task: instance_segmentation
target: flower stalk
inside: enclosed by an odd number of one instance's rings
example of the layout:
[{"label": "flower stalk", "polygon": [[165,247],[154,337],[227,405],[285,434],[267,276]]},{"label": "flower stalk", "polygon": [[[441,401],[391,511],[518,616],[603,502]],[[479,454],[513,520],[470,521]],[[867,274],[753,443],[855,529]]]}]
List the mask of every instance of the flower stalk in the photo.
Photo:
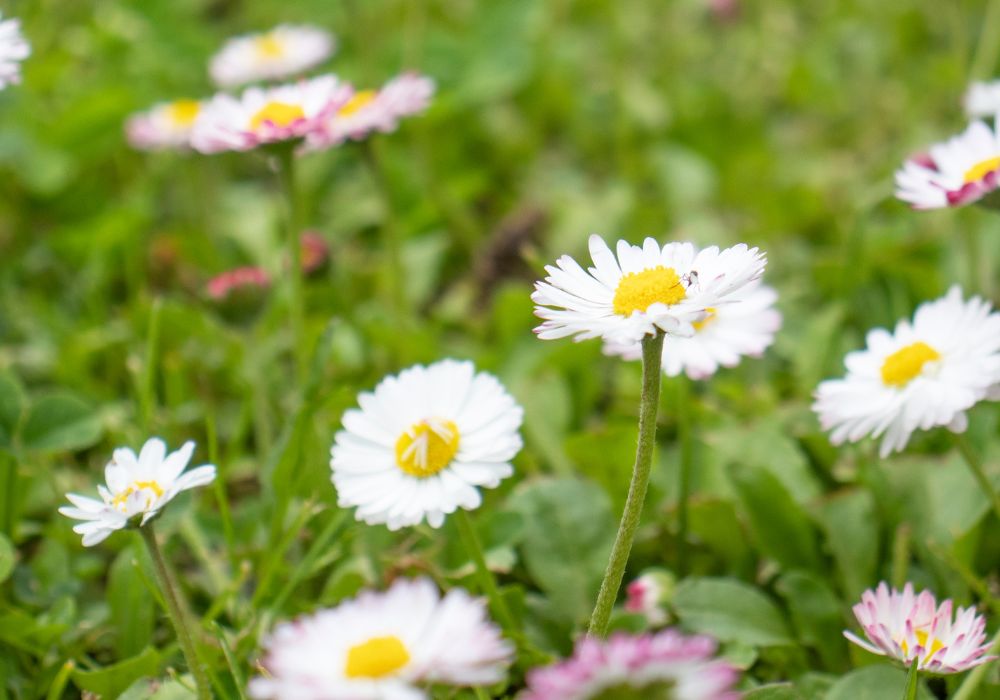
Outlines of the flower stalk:
[{"label": "flower stalk", "polygon": [[279,174],[286,211],[286,244],[289,261],[288,277],[290,322],[292,338],[292,352],[297,383],[301,386],[304,376],[305,367],[304,348],[304,335],[305,315],[300,236],[301,227],[300,210],[296,186],[295,161],[295,142],[281,144],[276,150]]},{"label": "flower stalk", "polygon": [[661,380],[660,376],[664,338],[662,331],[658,331],[653,335],[648,335],[642,341],[642,385],[639,414],[638,443],[632,477],[623,514],[588,629],[589,636],[602,637],[606,635],[613,607],[617,598],[640,519],[648,485],[655,445],[655,437]]}]

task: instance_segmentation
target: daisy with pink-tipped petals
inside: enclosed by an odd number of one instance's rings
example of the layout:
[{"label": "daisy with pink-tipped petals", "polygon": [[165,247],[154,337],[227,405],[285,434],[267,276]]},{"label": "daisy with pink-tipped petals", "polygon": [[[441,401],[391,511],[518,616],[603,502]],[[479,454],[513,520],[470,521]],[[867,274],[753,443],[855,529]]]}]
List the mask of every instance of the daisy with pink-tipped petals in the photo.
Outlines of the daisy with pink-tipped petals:
[{"label": "daisy with pink-tipped petals", "polygon": [[854,613],[865,634],[867,641],[847,631],[843,632],[850,641],[874,654],[890,657],[909,667],[916,660],[918,670],[936,674],[958,673],[992,660],[997,657],[987,655],[990,645],[986,643],[985,620],[974,608],[959,608],[953,616],[953,602],[947,598],[939,606],[933,594],[926,590],[915,596],[912,583],[907,583],[901,592],[881,582],[875,590],[865,590],[861,602],[853,607]]},{"label": "daisy with pink-tipped petals", "polygon": [[715,657],[717,645],[713,639],[703,636],[686,636],[671,628],[655,634],[632,635],[619,633],[606,640],[586,636],[578,642],[571,659],[530,671],[527,677],[527,690],[518,696],[518,700],[597,700],[608,697],[646,698],[652,700],[734,700],[740,696],[733,688],[739,674],[733,666]]},{"label": "daisy with pink-tipped petals", "polygon": [[266,32],[240,36],[230,39],[210,61],[210,75],[217,85],[228,88],[264,80],[278,80],[295,77],[325,61],[336,49],[336,41],[332,34],[317,27],[302,25],[280,25]]},{"label": "daisy with pink-tipped petals", "polygon": [[250,87],[238,97],[220,93],[204,104],[194,125],[191,137],[192,146],[198,151],[208,154],[229,151],[245,151],[264,145],[302,139],[317,132],[328,118],[351,99],[354,89],[333,75],[326,75],[315,78],[269,88]]},{"label": "daisy with pink-tipped petals", "polygon": [[156,104],[148,110],[133,115],[127,120],[125,128],[127,139],[134,148],[141,150],[161,150],[175,148],[183,149],[190,148],[190,139],[194,124],[201,109],[201,103],[195,100],[184,99]]}]

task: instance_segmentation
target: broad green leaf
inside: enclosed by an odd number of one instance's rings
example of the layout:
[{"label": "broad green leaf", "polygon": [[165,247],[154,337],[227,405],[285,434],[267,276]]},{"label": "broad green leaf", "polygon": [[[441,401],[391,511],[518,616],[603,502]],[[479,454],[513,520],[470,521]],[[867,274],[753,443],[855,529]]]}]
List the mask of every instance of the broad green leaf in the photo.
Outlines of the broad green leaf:
[{"label": "broad green leaf", "polygon": [[769,597],[753,586],[735,579],[690,577],[678,586],[672,602],[677,615],[685,626],[695,631],[712,635],[721,641],[742,643],[756,646],[785,645],[795,643],[788,626],[780,611]]},{"label": "broad green leaf", "polygon": [[155,648],[150,647],[138,655],[115,664],[91,671],[77,670],[72,673],[72,681],[82,690],[97,694],[105,698],[116,698],[139,679],[156,676],[159,670],[160,662],[160,656]]},{"label": "broad green leaf", "polygon": [[590,482],[574,478],[540,480],[522,485],[509,499],[509,507],[522,515],[527,525],[521,543],[525,564],[536,583],[548,595],[550,603],[561,619],[571,623],[583,622],[589,616],[608,558],[616,527],[607,496],[602,489]]},{"label": "broad green leaf", "polygon": [[19,381],[12,375],[4,371],[0,375],[0,448],[12,448],[24,409],[25,398],[23,389]]},{"label": "broad green leaf", "polygon": [[[900,700],[906,685],[906,672],[899,668],[883,664],[877,664],[855,670],[842,677],[829,690],[825,700]],[[933,696],[921,681],[917,696],[922,700],[933,700]]]},{"label": "broad green leaf", "polygon": [[778,683],[759,687],[746,693],[742,696],[743,700],[804,700],[804,696],[790,683]]},{"label": "broad green leaf", "polygon": [[95,444],[100,438],[102,429],[99,416],[91,406],[74,395],[66,393],[53,393],[39,399],[30,406],[21,431],[22,445],[29,450],[61,451],[80,450]]},{"label": "broad green leaf", "polygon": [[826,542],[835,559],[845,594],[851,600],[859,599],[862,592],[876,583],[878,562],[879,525],[873,497],[868,490],[851,490],[835,495],[823,503],[819,510],[818,518],[826,537]]},{"label": "broad green leaf", "polygon": [[847,666],[846,642],[842,634],[845,623],[840,602],[826,580],[815,574],[802,571],[791,571],[781,577],[775,587],[785,600],[791,615],[793,625],[801,642],[818,650],[826,667],[835,670],[844,670]]},{"label": "broad green leaf", "polygon": [[151,644],[155,621],[156,604],[148,590],[138,563],[136,547],[130,546],[123,549],[118,555],[110,568],[106,596],[110,612],[110,622],[115,632],[115,648],[119,658],[129,658],[139,653]]},{"label": "broad green leaf", "polygon": [[4,535],[0,533],[0,583],[4,582],[10,575],[13,570],[16,559],[16,554],[13,546],[10,540]]}]

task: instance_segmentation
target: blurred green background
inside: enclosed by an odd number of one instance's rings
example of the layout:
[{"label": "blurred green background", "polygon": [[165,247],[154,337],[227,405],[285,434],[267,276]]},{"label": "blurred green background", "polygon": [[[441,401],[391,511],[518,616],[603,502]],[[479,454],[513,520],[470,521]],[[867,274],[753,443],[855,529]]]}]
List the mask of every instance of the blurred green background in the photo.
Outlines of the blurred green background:
[{"label": "blurred green background", "polygon": [[[491,558],[539,646],[563,654],[587,617],[625,492],[634,446],[639,367],[601,356],[599,343],[538,342],[529,294],[544,265],[565,252],[585,257],[587,235],[758,245],[770,254],[766,279],[780,291],[785,324],[774,349],[693,389],[666,379],[653,488],[629,575],[674,562],[677,417],[683,409],[696,421],[697,493],[692,509],[693,576],[681,584],[672,611],[686,628],[715,633],[748,673],[745,685],[795,678],[801,698],[855,698],[861,685],[898,697],[896,676],[842,640],[852,602],[879,579],[910,580],[967,604],[998,590],[999,525],[942,434],[919,436],[907,454],[876,465],[871,447],[830,448],[809,409],[811,391],[875,325],[890,325],[955,282],[987,296],[996,292],[997,215],[974,208],[918,214],[892,198],[892,173],[905,156],[964,128],[960,99],[969,79],[993,76],[1000,51],[1000,3],[923,0],[842,1],[454,0],[217,0],[36,0],[5,3],[4,16],[19,16],[34,48],[21,85],[0,92],[0,479],[0,698],[79,697],[81,691],[150,696],[148,681],[180,661],[148,588],[145,555],[127,533],[86,551],[56,509],[67,490],[91,493],[112,448],[161,434],[172,445],[198,440],[197,461],[215,460],[224,475],[217,488],[180,499],[163,517],[170,553],[205,624],[205,646],[222,697],[234,697],[240,676],[253,674],[259,635],[277,620],[330,603],[403,572],[428,572],[444,584],[465,583],[471,571],[451,532],[417,528],[399,535],[351,524],[336,508],[326,460],[342,412],[387,372],[448,356],[468,357],[500,377],[527,409],[518,471],[477,515]],[[206,60],[230,36],[283,22],[316,24],[336,33],[341,47],[325,68],[361,86],[377,86],[403,69],[417,69],[438,81],[432,109],[372,143],[375,168],[356,144],[306,157],[301,168],[306,221],[331,247],[330,265],[307,282],[310,379],[307,388],[290,386],[289,344],[280,286],[254,323],[234,324],[222,318],[203,293],[210,276],[239,265],[260,265],[282,279],[280,190],[266,160],[256,155],[141,154],[128,148],[121,128],[127,115],[162,100],[211,95]],[[996,406],[981,406],[972,415],[971,437],[999,480]],[[384,241],[393,234],[404,239],[404,308],[392,308]],[[1000,698],[995,669],[978,697]],[[168,682],[159,698],[185,696]]]}]

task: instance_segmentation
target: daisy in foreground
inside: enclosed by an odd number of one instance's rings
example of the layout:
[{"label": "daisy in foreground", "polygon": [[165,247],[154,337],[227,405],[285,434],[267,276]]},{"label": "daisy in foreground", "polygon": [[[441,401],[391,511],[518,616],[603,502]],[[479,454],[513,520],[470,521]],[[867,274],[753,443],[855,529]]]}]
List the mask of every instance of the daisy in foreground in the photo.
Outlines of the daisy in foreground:
[{"label": "daisy in foreground", "polygon": [[0,90],[11,84],[19,84],[21,79],[21,69],[20,62],[28,58],[31,52],[29,43],[25,39],[21,32],[19,19],[0,20]]},{"label": "daisy in foreground", "polygon": [[319,28],[307,26],[281,25],[265,33],[246,35],[230,39],[211,60],[209,71],[214,82],[221,87],[232,87],[256,81],[283,79],[296,76],[320,64],[332,54],[336,46],[334,36]]},{"label": "daisy in foreground", "polygon": [[685,636],[671,629],[659,633],[633,636],[619,632],[606,641],[584,636],[577,644],[571,659],[529,672],[527,679],[528,688],[517,700],[597,700],[607,698],[621,698],[651,700],[734,700],[741,695],[732,689],[738,678],[737,669],[714,657],[717,642],[705,636]]},{"label": "daisy in foreground", "polygon": [[883,581],[875,591],[868,590],[863,593],[861,602],[852,608],[868,642],[847,631],[843,632],[850,641],[874,654],[890,657],[909,667],[916,660],[917,670],[937,674],[949,674],[961,672],[997,658],[986,654],[991,644],[985,642],[985,619],[972,608],[959,608],[953,618],[953,605],[950,599],[943,601],[939,607],[934,596],[927,590],[915,596],[912,584],[907,583],[902,592],[892,589]]},{"label": "daisy in foreground", "polygon": [[630,345],[658,332],[689,336],[695,333],[694,323],[705,320],[710,310],[732,301],[734,293],[762,275],[766,260],[764,254],[743,244],[722,250],[714,246],[697,251],[691,243],[669,243],[662,246],[653,238],[647,238],[640,247],[621,240],[617,243],[617,258],[599,236],[593,235],[588,242],[594,266],[585,271],[571,256],[561,256],[554,266],[545,266],[549,276],[537,283],[532,298],[536,305],[536,315],[545,320],[535,331],[542,340],[574,336],[579,340],[600,337],[611,343]]},{"label": "daisy in foreground", "polygon": [[994,128],[981,121],[975,121],[961,134],[931,147],[928,152],[910,158],[895,174],[896,196],[916,209],[929,209],[960,206],[978,201],[998,188],[997,171],[1000,167],[1000,138]]},{"label": "daisy in foreground", "polygon": [[303,138],[317,131],[324,121],[350,100],[354,90],[334,76],[326,75],[296,83],[267,88],[248,87],[239,98],[220,93],[204,104],[194,123],[191,138],[192,146],[198,151],[208,154],[229,151],[246,151],[265,144],[285,142]]},{"label": "daisy in foreground", "polygon": [[177,100],[172,102],[157,104],[148,110],[131,116],[126,123],[126,135],[129,142],[133,147],[142,150],[157,150],[175,148],[189,148],[192,130],[202,106],[197,100]]},{"label": "daisy in foreground", "polygon": [[280,700],[419,700],[430,697],[420,686],[433,683],[455,686],[483,686],[501,681],[514,652],[487,617],[485,602],[460,589],[452,589],[442,598],[430,579],[405,580],[399,578],[386,593],[366,592],[338,606],[278,626],[264,642],[266,653],[261,666],[266,674],[251,681],[249,688],[252,698]]},{"label": "daisy in foreground", "polygon": [[180,492],[211,483],[216,477],[216,468],[212,465],[203,465],[185,472],[196,445],[189,440],[178,450],[167,455],[167,446],[160,438],[151,438],[143,446],[139,454],[126,447],[116,449],[105,469],[106,486],[97,486],[101,500],[70,493],[67,497],[73,506],[61,507],[59,513],[81,522],[72,529],[83,536],[83,545],[88,547],[98,544],[114,532],[129,526],[142,526],[152,519]]},{"label": "daisy in foreground", "polygon": [[494,488],[514,471],[510,462],[523,445],[519,432],[523,410],[493,375],[477,371],[471,362],[447,359],[428,366],[417,365],[380,381],[372,393],[359,394],[359,409],[347,410],[331,451],[332,478],[342,507],[357,507],[357,518],[371,524],[385,523],[391,531],[426,520],[432,527],[440,527],[446,516],[460,507],[471,511],[481,504],[479,487]]},{"label": "daisy in foreground", "polygon": [[[667,336],[664,340],[662,359],[664,374],[673,377],[685,372],[690,379],[703,380],[712,376],[721,367],[735,367],[744,356],[760,357],[771,344],[782,323],[782,315],[773,307],[778,297],[775,290],[756,281],[748,284],[731,296],[732,302],[708,309],[705,319],[692,323],[695,331],[691,337]],[[637,342],[628,345],[605,343],[604,352],[610,355],[619,355],[629,360],[637,360],[642,358],[641,344]]]},{"label": "daisy in foreground", "polygon": [[846,378],[823,381],[817,389],[813,406],[824,430],[830,430],[832,443],[856,442],[867,436],[882,437],[880,456],[885,457],[904,448],[915,430],[945,426],[955,433],[964,432],[967,426],[966,411],[985,398],[995,398],[996,386],[1000,378],[1000,314],[993,312],[990,303],[976,296],[964,302],[959,287],[953,286],[943,298],[921,304],[911,321],[901,319],[893,332],[877,328],[867,333],[867,349],[850,353],[845,358]]}]

